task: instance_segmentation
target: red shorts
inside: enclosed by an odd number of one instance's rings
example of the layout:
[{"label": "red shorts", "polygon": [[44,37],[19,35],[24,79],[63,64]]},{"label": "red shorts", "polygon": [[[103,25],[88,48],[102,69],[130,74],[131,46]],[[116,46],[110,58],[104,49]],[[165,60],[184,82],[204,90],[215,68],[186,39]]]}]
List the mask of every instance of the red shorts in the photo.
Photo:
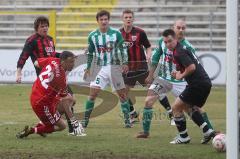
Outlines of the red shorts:
[{"label": "red shorts", "polygon": [[32,108],[40,120],[46,125],[55,125],[59,120],[61,116],[59,112],[57,110],[57,106],[59,102],[59,99],[55,98],[54,99],[50,101],[42,100],[38,101],[40,102],[33,101],[31,98],[31,102]]}]

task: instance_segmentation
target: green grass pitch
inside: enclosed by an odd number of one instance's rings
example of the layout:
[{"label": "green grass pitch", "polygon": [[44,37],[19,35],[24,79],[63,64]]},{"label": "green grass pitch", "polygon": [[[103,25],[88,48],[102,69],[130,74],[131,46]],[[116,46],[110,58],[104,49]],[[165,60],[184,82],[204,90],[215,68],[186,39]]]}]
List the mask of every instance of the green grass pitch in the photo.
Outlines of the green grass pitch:
[{"label": "green grass pitch", "polygon": [[[16,139],[15,135],[19,131],[26,125],[33,126],[38,120],[31,108],[29,100],[29,96],[31,89],[31,85],[0,85],[0,158],[9,158],[24,159],[29,158],[51,159],[64,158],[69,159],[73,158],[96,159],[94,158],[103,159],[153,159],[157,158],[164,159],[226,159],[226,154],[217,152],[212,148],[211,143],[204,145],[200,144],[202,134],[199,128],[188,118],[187,122],[187,126],[191,140],[191,144],[181,145],[170,145],[169,143],[175,136],[177,132],[175,126],[170,126],[169,121],[166,117],[164,109],[156,102],[154,106],[154,114],[150,134],[150,138],[146,139],[136,139],[135,136],[141,130],[141,123],[136,123],[132,129],[127,129],[123,128],[123,121],[121,117],[120,108],[119,104],[109,111],[90,120],[90,124],[86,131],[87,137],[78,137],[68,136],[67,130],[60,132],[49,134],[45,139],[35,134],[25,139]],[[225,105],[226,95],[224,87],[214,87],[204,108],[208,113],[208,115],[215,129],[225,133],[226,121],[225,115],[226,109]],[[77,103],[75,106],[75,112],[79,112],[83,111],[84,104],[87,97],[86,95],[76,94]],[[145,98],[140,96],[136,98],[136,109],[142,113]],[[96,105],[102,102],[99,98],[96,103]],[[170,96],[171,104],[174,99]],[[111,98],[106,99],[111,102]]]}]

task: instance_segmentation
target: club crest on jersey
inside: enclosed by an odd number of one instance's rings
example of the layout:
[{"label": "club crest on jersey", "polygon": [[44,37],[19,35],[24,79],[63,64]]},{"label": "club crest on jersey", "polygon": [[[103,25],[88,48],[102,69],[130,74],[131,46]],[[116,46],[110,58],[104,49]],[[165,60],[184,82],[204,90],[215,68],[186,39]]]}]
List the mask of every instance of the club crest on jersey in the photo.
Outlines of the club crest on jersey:
[{"label": "club crest on jersey", "polygon": [[132,41],[136,41],[137,37],[138,36],[132,36]]},{"label": "club crest on jersey", "polygon": [[115,42],[116,40],[116,36],[111,35],[110,37],[109,35],[109,41]]}]

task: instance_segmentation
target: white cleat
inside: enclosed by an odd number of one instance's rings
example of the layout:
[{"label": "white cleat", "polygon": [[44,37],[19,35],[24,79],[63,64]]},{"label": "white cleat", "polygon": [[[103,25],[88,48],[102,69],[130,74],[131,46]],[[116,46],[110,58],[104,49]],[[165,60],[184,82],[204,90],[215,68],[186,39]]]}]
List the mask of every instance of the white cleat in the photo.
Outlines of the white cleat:
[{"label": "white cleat", "polygon": [[80,133],[76,134],[73,132],[67,134],[70,136],[87,136],[87,134],[85,133]]},{"label": "white cleat", "polygon": [[172,126],[176,126],[174,119],[171,119],[170,122],[171,127]]},{"label": "white cleat", "polygon": [[190,141],[191,140],[189,136],[188,136],[184,138],[182,138],[179,134],[178,136],[174,138],[174,140],[169,143],[172,144],[188,144]]},{"label": "white cleat", "polygon": [[79,137],[86,136],[88,135],[84,133],[80,133],[82,134],[78,134],[74,136],[81,136]]}]

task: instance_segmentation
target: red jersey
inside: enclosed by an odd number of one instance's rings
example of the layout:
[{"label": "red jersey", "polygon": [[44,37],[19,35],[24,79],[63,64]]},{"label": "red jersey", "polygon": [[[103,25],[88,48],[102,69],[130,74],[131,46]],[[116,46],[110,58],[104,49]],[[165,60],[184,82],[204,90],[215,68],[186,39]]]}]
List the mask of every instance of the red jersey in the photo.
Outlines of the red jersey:
[{"label": "red jersey", "polygon": [[60,96],[66,96],[67,94],[67,90],[66,77],[64,69],[61,67],[59,58],[54,58],[51,57],[47,58],[38,58],[37,60],[39,64],[40,68],[42,68],[42,69],[37,79],[34,83],[32,88],[31,101],[32,105],[34,105],[40,102],[50,102],[54,100],[59,99]]}]

